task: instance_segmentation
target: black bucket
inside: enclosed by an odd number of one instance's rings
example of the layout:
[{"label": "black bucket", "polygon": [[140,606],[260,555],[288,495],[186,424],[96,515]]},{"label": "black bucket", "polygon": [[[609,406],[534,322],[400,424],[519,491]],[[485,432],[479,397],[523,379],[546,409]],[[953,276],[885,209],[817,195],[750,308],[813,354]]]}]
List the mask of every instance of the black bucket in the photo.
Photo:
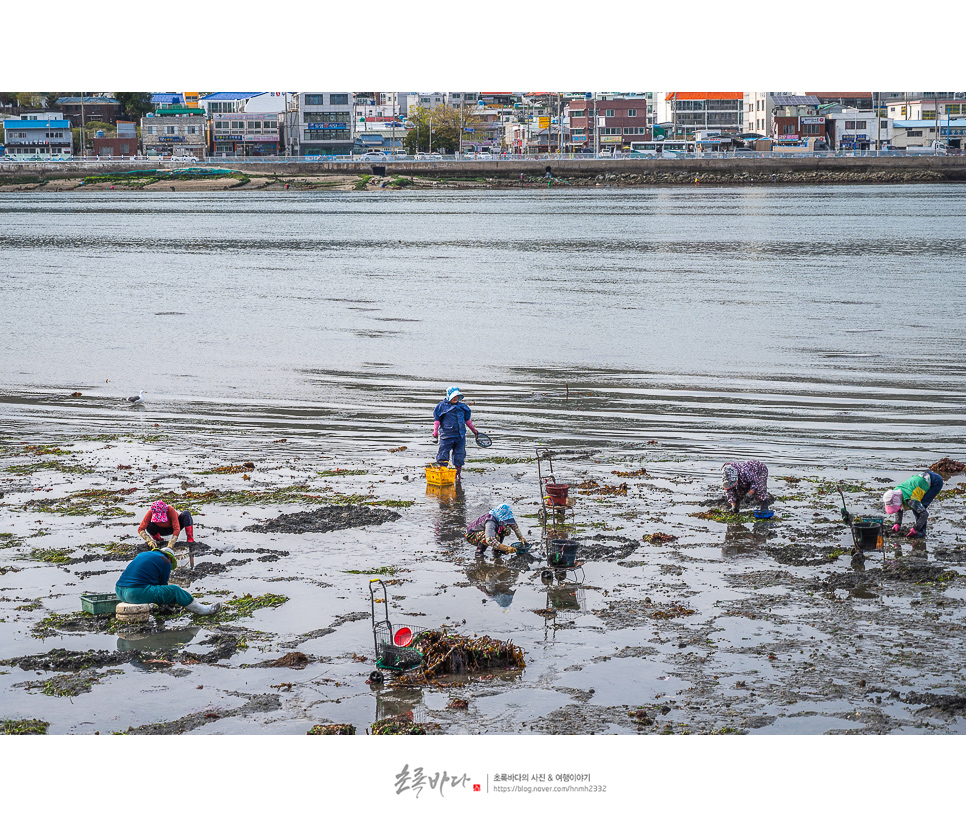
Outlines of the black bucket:
[{"label": "black bucket", "polygon": [[552,567],[571,567],[575,564],[577,551],[579,545],[577,541],[566,539],[552,539],[550,542],[550,552],[548,558],[548,565]]},{"label": "black bucket", "polygon": [[883,522],[881,518],[863,518],[854,520],[852,526],[853,538],[857,548],[864,551],[882,549],[883,545]]}]

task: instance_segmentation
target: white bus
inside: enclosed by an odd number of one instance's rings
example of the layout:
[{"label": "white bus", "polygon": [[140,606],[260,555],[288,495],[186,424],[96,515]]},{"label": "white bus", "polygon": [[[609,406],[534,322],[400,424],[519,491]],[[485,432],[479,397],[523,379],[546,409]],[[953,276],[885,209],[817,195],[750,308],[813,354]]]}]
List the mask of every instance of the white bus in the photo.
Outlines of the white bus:
[{"label": "white bus", "polygon": [[667,140],[637,141],[631,141],[630,146],[630,157],[650,157],[671,158],[694,153],[694,143],[682,140]]}]

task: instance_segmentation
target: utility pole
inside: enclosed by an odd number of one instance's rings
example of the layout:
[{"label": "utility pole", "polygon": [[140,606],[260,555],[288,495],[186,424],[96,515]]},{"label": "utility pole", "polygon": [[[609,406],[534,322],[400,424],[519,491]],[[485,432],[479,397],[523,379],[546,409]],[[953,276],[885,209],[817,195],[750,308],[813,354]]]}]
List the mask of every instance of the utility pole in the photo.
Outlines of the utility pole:
[{"label": "utility pole", "polygon": [[939,123],[938,94],[935,94],[934,103],[935,134],[937,142],[940,138]]},{"label": "utility pole", "polygon": [[878,92],[874,92],[874,109],[877,126],[876,143],[876,157],[878,155],[881,139],[881,122],[879,110],[879,105]]},{"label": "utility pole", "polygon": [[86,159],[85,128],[84,101],[84,93],[81,91],[81,127],[80,131],[81,151],[82,159]]},{"label": "utility pole", "polygon": [[600,154],[600,129],[597,125],[597,93],[594,93],[594,158],[596,159]]}]

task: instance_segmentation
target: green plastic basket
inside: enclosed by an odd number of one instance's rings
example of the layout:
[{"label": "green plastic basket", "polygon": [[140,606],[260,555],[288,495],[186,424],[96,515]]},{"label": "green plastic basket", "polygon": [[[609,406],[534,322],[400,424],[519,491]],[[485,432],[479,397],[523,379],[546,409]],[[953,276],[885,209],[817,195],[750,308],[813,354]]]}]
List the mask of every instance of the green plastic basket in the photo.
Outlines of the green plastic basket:
[{"label": "green plastic basket", "polygon": [[81,597],[82,610],[91,614],[97,615],[106,614],[115,614],[116,606],[121,602],[115,593],[83,593]]}]

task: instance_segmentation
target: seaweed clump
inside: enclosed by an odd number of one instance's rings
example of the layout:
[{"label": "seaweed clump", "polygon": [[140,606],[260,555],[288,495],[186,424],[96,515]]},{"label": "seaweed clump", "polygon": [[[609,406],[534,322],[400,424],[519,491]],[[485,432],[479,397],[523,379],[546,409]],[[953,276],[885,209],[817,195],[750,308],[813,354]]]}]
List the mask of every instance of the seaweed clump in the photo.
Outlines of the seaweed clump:
[{"label": "seaweed clump", "polygon": [[966,464],[953,460],[948,457],[944,457],[929,467],[931,471],[935,472],[944,478],[948,478],[953,475],[966,471]]},{"label": "seaweed clump", "polygon": [[351,724],[344,723],[340,724],[322,724],[314,725],[305,735],[355,735],[355,727]]},{"label": "seaweed clump", "polygon": [[522,669],[526,667],[523,651],[510,641],[497,641],[486,635],[472,638],[456,634],[448,634],[442,631],[432,630],[419,635],[413,645],[423,654],[423,666],[419,671],[426,679],[449,674],[457,674],[495,668],[508,669]]},{"label": "seaweed clump", "polygon": [[46,735],[49,726],[49,722],[35,719],[26,719],[24,720],[4,720],[0,726],[0,734],[7,735]]},{"label": "seaweed clump", "polygon": [[410,715],[404,714],[380,720],[372,724],[369,730],[369,735],[427,735],[427,729],[425,725],[414,722]]},{"label": "seaweed clump", "polygon": [[718,508],[712,508],[711,510],[694,513],[690,513],[689,516],[705,520],[710,520],[727,524],[741,524],[755,521],[753,512],[748,511],[735,513]]}]

